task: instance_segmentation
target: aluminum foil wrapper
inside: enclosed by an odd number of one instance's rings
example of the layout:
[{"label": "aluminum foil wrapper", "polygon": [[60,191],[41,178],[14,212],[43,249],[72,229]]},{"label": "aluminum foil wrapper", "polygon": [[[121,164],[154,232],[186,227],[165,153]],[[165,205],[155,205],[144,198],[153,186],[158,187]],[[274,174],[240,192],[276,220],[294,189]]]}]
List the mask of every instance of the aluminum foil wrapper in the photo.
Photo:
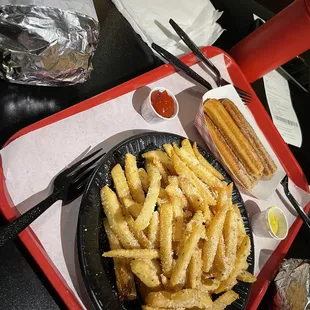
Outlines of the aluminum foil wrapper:
[{"label": "aluminum foil wrapper", "polygon": [[298,259],[290,259],[288,260],[284,260],[278,273],[275,279],[275,283],[277,290],[278,299],[279,303],[279,308],[282,310],[310,310],[310,261]]},{"label": "aluminum foil wrapper", "polygon": [[92,67],[91,61],[99,39],[99,24],[97,20],[93,3],[88,0],[81,1],[67,0],[60,1],[54,0],[9,0],[10,4],[7,4],[8,0],[0,0],[0,77],[10,82],[33,85],[56,86],[62,86],[85,82],[89,78]]}]

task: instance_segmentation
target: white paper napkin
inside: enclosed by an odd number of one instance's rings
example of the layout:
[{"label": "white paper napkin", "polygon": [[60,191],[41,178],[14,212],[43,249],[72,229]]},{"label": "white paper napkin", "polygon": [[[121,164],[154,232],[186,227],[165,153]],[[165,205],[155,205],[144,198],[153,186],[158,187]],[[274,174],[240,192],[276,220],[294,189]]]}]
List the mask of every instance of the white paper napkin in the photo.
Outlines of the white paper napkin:
[{"label": "white paper napkin", "polygon": [[160,45],[173,54],[177,56],[187,53],[189,50],[186,45],[182,42],[168,22],[171,17],[190,37],[198,46],[203,46],[212,45],[222,33],[224,31],[220,25],[216,22],[222,14],[222,12],[217,11],[209,0],[194,0],[190,1],[184,0],[152,0],[148,1],[140,0],[112,0],[117,8],[128,21],[135,30],[149,46],[154,42]]}]

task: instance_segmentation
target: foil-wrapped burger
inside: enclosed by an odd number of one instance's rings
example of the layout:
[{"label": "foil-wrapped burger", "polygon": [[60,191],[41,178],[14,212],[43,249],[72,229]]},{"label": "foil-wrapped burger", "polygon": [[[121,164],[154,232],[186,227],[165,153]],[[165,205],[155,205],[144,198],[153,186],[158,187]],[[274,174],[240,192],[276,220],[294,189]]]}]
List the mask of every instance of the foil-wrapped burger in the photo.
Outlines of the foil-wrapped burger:
[{"label": "foil-wrapped burger", "polygon": [[[91,61],[99,39],[99,23],[93,18],[75,11],[59,8],[35,5],[13,4],[2,5],[0,0],[0,77],[8,81],[16,83],[35,85],[54,86],[62,86],[85,82],[89,78],[92,67]],[[24,3],[28,2],[20,0]]]}]

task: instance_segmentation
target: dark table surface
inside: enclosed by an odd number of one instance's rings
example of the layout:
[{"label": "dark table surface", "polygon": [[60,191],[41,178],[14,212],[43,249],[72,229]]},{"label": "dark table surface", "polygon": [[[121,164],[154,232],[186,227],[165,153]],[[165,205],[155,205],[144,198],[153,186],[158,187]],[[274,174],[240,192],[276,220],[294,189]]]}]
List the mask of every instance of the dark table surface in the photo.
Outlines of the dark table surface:
[{"label": "dark table surface", "polygon": [[[94,0],[100,24],[101,33],[99,45],[93,60],[94,69],[91,79],[86,83],[64,88],[53,88],[15,85],[0,81],[0,147],[13,134],[20,129],[43,118],[75,104],[156,67],[161,64],[148,47],[132,29],[128,23],[109,0]],[[64,304],[20,241],[17,240],[0,249],[0,293],[1,309],[54,309],[65,308]],[[235,44],[253,30],[253,12],[267,20],[273,14],[251,0],[241,0],[237,1],[225,0],[212,0],[215,8],[225,11],[219,22],[227,30],[218,40],[215,45],[227,51]],[[309,100],[309,95],[304,94],[292,85],[291,90],[293,100],[302,128],[305,138],[307,129],[307,104]],[[304,141],[302,149],[290,147],[309,177],[309,172],[307,143]],[[256,81],[253,86],[264,104],[266,102],[262,81]],[[301,251],[298,246],[294,251],[300,251],[299,256],[307,255],[302,252],[307,242]],[[4,219],[0,217],[0,225],[5,223]]]}]

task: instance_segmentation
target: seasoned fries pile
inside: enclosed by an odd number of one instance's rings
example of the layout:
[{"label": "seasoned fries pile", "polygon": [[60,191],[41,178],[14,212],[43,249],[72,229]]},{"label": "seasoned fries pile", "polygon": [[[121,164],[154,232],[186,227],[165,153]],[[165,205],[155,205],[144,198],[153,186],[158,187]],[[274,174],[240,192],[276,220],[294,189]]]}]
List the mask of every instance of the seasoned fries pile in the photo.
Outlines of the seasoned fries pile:
[{"label": "seasoned fries pile", "polygon": [[118,291],[121,299],[132,300],[137,298],[137,290],[146,305],[141,308],[145,310],[166,309],[224,309],[240,297],[232,289],[238,281],[253,282],[257,279],[245,270],[248,270],[247,258],[250,253],[250,240],[246,233],[238,207],[232,203],[232,182],[228,185],[223,181],[223,177],[199,152],[196,143],[192,146],[186,138],[180,148],[175,144],[164,144],[162,149],[150,151],[142,155],[146,162],[145,169],[137,167],[135,155],[126,154],[124,171],[118,163],[111,171],[116,193],[107,186],[102,187],[100,195],[105,214],[104,225],[111,249],[102,256],[113,258]]}]

